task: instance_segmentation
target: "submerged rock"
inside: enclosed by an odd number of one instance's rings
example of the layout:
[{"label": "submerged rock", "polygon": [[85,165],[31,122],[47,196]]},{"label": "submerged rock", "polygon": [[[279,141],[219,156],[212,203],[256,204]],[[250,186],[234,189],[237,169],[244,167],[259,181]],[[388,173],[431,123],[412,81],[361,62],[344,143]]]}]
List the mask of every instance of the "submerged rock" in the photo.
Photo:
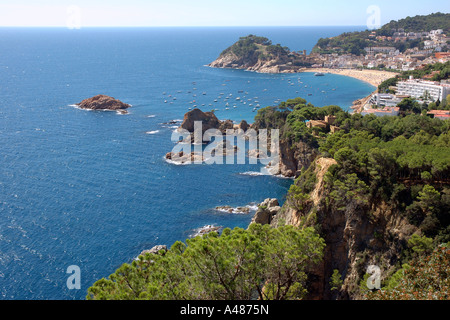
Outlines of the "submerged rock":
[{"label": "submerged rock", "polygon": [[202,163],[205,161],[203,154],[194,152],[189,153],[185,153],[182,151],[177,153],[171,152],[167,153],[165,157],[168,160],[181,164]]},{"label": "submerged rock", "polygon": [[217,210],[223,212],[238,214],[247,214],[250,212],[250,208],[248,207],[236,207],[236,208],[229,206],[225,205],[227,206],[219,206],[215,208]]}]

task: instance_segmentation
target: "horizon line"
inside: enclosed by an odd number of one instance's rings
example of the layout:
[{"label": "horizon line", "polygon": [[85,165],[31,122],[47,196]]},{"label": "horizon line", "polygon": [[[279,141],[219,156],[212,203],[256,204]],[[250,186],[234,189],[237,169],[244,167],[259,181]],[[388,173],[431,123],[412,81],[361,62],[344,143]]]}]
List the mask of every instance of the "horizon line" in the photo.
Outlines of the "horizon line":
[{"label": "horizon line", "polygon": [[50,26],[43,26],[39,25],[33,26],[22,25],[18,26],[14,25],[0,25],[0,28],[59,28],[79,30],[85,28],[232,28],[255,27],[317,27],[368,27],[364,25],[229,25],[231,26],[223,25],[217,25],[219,26],[211,25],[200,25],[196,26],[186,25],[172,25],[150,26],[102,26],[90,25],[82,26],[78,28],[68,28],[70,27],[60,25],[56,26],[48,25]]}]

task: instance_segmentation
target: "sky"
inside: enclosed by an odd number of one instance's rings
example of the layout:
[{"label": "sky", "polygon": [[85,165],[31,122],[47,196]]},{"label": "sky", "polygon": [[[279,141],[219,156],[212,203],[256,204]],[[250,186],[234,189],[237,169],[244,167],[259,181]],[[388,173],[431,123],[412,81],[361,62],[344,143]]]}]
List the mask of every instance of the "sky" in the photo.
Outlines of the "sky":
[{"label": "sky", "polygon": [[383,24],[409,16],[424,15],[436,12],[450,13],[450,1],[446,0],[324,0],[316,1],[288,0],[125,0],[0,0],[0,26],[36,26],[67,27],[75,29],[86,27],[151,26],[363,26],[367,25],[370,29]]}]

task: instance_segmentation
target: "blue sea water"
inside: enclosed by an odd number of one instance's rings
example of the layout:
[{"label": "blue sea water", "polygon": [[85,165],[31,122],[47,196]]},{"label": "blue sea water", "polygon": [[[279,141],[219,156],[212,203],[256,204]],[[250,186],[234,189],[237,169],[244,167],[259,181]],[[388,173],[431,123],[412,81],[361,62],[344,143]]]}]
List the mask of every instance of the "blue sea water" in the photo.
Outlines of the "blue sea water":
[{"label": "blue sea water", "polygon": [[[142,250],[161,244],[169,246],[178,240],[184,240],[206,224],[224,227],[247,227],[253,215],[223,213],[213,210],[218,205],[252,206],[269,197],[277,198],[282,203],[292,180],[248,173],[259,172],[261,165],[204,165],[178,166],[165,162],[164,155],[174,147],[171,137],[174,125],[167,122],[179,119],[195,104],[202,110],[219,109],[215,112],[220,119],[253,121],[255,113],[249,104],[267,106],[300,95],[318,107],[333,104],[347,109],[353,101],[370,93],[374,87],[355,79],[336,75],[315,78],[313,74],[268,75],[236,70],[214,69],[205,66],[241,36],[252,34],[264,36],[293,50],[310,50],[319,38],[337,35],[343,32],[363,29],[355,27],[301,27],[265,28],[120,28],[106,29],[88,28],[77,30],[42,28],[0,28],[0,299],[83,299],[89,286],[99,279],[109,275],[123,263],[132,261]],[[119,115],[114,112],[85,111],[70,106],[96,94],[107,94],[133,105],[128,115]],[[81,290],[69,290],[66,284],[67,268],[75,264],[81,269]],[[225,99],[228,95],[229,110],[225,110]]]}]

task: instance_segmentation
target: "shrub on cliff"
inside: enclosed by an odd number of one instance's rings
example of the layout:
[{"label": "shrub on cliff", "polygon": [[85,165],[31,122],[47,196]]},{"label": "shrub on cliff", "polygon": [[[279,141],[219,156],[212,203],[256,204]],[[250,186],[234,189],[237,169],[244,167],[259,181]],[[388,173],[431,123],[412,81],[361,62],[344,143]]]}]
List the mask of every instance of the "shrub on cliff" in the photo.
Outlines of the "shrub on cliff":
[{"label": "shrub on cliff", "polygon": [[175,243],[170,250],[163,255],[147,254],[130,264],[125,264],[107,279],[101,279],[88,289],[87,299],[104,300],[129,300],[140,299],[163,300],[247,300],[255,298],[267,300],[301,299],[306,293],[307,269],[322,261],[324,242],[313,228],[298,229],[291,226],[276,228],[253,224],[247,230],[239,229],[225,229],[221,235],[213,233],[187,240],[186,244],[179,242]]}]

